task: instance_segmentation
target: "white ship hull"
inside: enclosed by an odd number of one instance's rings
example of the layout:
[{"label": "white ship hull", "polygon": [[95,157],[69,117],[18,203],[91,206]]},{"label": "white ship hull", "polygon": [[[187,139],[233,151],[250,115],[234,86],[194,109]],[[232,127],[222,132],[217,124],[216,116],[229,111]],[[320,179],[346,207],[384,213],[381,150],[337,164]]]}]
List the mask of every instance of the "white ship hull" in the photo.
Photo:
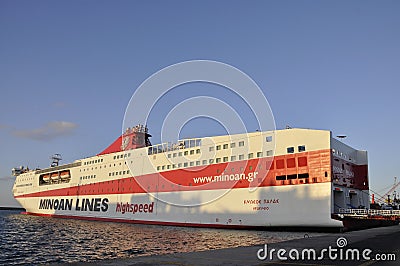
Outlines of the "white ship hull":
[{"label": "white ship hull", "polygon": [[207,198],[212,194],[218,195],[225,194],[217,200],[204,205],[189,207],[174,206],[160,201],[146,193],[140,194],[122,194],[86,196],[54,197],[36,197],[18,198],[19,203],[26,208],[27,213],[46,216],[55,216],[73,218],[140,223],[210,227],[337,227],[343,227],[342,222],[331,218],[331,183],[321,183],[298,186],[272,187],[259,188],[253,192],[249,192],[249,188],[244,188],[229,190],[199,191],[163,193],[162,198],[173,201],[180,200],[187,203],[195,203],[202,202],[202,195],[208,193]]}]

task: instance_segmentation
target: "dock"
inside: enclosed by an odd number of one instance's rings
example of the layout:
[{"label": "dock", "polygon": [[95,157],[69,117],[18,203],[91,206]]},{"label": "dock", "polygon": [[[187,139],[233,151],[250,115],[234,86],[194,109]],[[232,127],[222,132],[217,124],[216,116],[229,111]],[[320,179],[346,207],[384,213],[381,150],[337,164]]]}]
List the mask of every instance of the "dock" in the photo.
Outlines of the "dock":
[{"label": "dock", "polygon": [[[147,256],[125,259],[109,260],[99,261],[88,263],[74,263],[74,265],[176,265],[364,265],[400,265],[400,225],[382,227],[363,230],[340,233],[327,233],[326,235],[314,237],[309,237],[307,233],[304,233],[304,238],[264,245],[195,252],[185,253],[177,253],[165,255]],[[290,259],[290,255],[295,258],[297,249],[299,256],[299,260]],[[286,259],[279,259],[277,253],[281,249],[286,252],[281,251],[281,257]],[[316,255],[315,258],[310,250],[315,250]],[[336,259],[331,259],[330,254],[333,258],[336,253]],[[321,253],[323,249],[328,249],[323,253]],[[304,254],[304,259],[300,256]]]}]

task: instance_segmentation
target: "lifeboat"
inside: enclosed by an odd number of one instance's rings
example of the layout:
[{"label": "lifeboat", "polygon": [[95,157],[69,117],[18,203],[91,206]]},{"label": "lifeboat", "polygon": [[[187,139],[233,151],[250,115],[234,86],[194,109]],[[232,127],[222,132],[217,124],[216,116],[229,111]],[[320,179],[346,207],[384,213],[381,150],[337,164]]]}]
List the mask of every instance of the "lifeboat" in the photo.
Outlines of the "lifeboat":
[{"label": "lifeboat", "polygon": [[70,174],[69,171],[63,171],[65,172],[61,172],[60,176],[62,180],[65,180],[70,178]]},{"label": "lifeboat", "polygon": [[42,176],[44,177],[42,178],[44,182],[49,182],[50,180],[50,174],[46,174]]},{"label": "lifeboat", "polygon": [[52,181],[58,180],[59,176],[58,172],[54,173],[51,173],[51,176],[50,177]]}]

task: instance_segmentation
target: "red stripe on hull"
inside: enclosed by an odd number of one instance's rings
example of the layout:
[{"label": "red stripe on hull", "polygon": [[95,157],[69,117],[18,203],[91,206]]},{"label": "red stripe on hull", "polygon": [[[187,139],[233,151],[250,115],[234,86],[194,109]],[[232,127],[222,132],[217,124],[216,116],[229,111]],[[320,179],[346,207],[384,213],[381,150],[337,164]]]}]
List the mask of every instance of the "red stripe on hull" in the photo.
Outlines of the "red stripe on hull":
[{"label": "red stripe on hull", "polygon": [[[318,151],[306,152],[281,156],[276,156],[272,162],[270,158],[264,158],[209,165],[205,167],[191,167],[190,170],[186,169],[180,169],[134,177],[123,178],[89,184],[80,185],[66,188],[49,190],[50,186],[45,186],[39,187],[45,191],[31,193],[15,196],[15,198],[34,197],[71,196],[116,194],[137,194],[141,193],[195,191],[204,190],[247,188],[250,184],[248,180],[195,183],[194,179],[200,177],[214,177],[220,175],[229,175],[243,173],[247,176],[251,173],[257,172],[257,177],[251,185],[261,187],[289,185],[297,185],[315,183],[331,182],[331,150],[322,150]],[[277,180],[276,176],[292,176],[305,173],[309,174],[307,178],[299,178],[287,180]]]}]

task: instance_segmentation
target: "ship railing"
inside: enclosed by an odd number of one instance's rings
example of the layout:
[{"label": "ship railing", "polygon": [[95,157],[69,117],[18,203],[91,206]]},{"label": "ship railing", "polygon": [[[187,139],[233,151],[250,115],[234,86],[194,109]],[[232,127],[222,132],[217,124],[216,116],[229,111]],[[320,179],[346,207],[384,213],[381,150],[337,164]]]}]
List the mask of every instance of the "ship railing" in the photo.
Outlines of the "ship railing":
[{"label": "ship railing", "polygon": [[74,167],[81,166],[82,163],[80,162],[74,162],[76,163],[72,163],[59,166],[49,168],[41,170],[38,170],[34,173],[39,174],[50,172],[57,171]]},{"label": "ship railing", "polygon": [[339,211],[340,214],[344,214],[357,215],[367,215],[367,210],[365,209],[348,209],[340,208]]},{"label": "ship railing", "polygon": [[367,209],[350,209],[340,208],[339,210],[339,214],[341,214],[351,216],[400,216],[400,210],[387,210]]},{"label": "ship railing", "polygon": [[153,145],[148,147],[148,155],[150,155],[173,151],[190,148],[200,147],[201,145],[201,139],[197,138],[195,139],[191,139],[179,140],[178,143],[165,142],[165,143]]}]

